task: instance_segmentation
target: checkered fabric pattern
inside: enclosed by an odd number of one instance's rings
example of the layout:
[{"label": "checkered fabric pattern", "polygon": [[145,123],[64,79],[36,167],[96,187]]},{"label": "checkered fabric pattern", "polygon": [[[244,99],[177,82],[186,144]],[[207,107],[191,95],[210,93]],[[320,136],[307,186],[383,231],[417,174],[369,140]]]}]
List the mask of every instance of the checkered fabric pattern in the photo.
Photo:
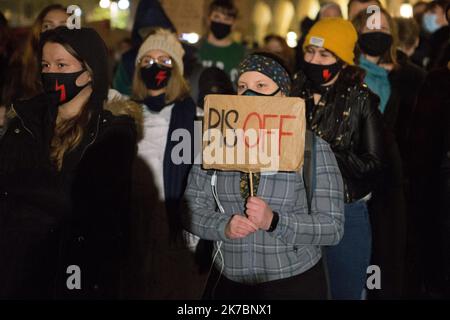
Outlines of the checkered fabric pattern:
[{"label": "checkered fabric pattern", "polygon": [[268,203],[272,210],[279,213],[279,222],[277,228],[271,233],[260,230],[242,239],[230,240],[225,236],[224,229],[233,214],[244,214],[246,200],[241,196],[241,172],[217,172],[217,188],[219,199],[225,210],[224,214],[218,212],[211,188],[211,175],[198,165],[193,166],[189,176],[185,197],[189,209],[186,218],[188,230],[203,239],[216,241],[216,251],[218,247],[218,242],[222,241],[220,248],[223,258],[218,254],[215,263],[219,271],[224,263],[223,274],[229,279],[243,283],[258,283],[291,277],[307,271],[321,259],[321,246],[337,245],[343,235],[344,213],[344,189],[341,175],[332,150],[324,140],[317,138],[316,188],[313,195],[312,212],[308,215],[306,193],[301,172],[279,172],[271,174],[261,174],[256,196],[261,198]]}]

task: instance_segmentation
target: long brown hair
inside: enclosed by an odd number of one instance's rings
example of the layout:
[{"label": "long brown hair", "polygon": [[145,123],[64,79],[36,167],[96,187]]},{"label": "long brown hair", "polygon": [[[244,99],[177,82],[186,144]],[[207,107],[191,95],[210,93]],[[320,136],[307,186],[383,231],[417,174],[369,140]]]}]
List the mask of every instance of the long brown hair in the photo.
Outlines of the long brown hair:
[{"label": "long brown hair", "polygon": [[[398,43],[397,27],[395,22],[388,12],[383,8],[380,7],[380,13],[385,16],[389,26],[391,35],[393,40],[390,48],[384,55],[380,57],[379,63],[392,64],[394,67],[397,66],[396,52]],[[363,32],[363,30],[367,23],[367,20],[374,14],[366,12],[366,10],[362,10],[352,21],[353,24],[359,35]]]},{"label": "long brown hair", "polygon": [[57,10],[66,12],[66,8],[64,6],[57,4],[53,4],[44,8],[39,14],[33,24],[27,39],[23,47],[15,52],[11,59],[10,68],[9,66],[11,79],[5,87],[2,98],[5,105],[9,105],[16,99],[25,99],[30,98],[42,92],[40,80],[40,61],[38,61],[39,42],[42,30],[44,19],[49,12]]},{"label": "long brown hair", "polygon": [[[67,120],[62,120],[56,124],[53,137],[51,142],[50,159],[57,168],[59,170],[61,170],[65,154],[75,149],[81,142],[85,132],[85,129],[91,117],[91,111],[85,103],[77,115]],[[87,70],[93,78],[93,71],[86,62],[82,60],[70,45],[49,37],[47,43],[51,42],[60,44],[74,57],[82,64],[83,68]]]}]

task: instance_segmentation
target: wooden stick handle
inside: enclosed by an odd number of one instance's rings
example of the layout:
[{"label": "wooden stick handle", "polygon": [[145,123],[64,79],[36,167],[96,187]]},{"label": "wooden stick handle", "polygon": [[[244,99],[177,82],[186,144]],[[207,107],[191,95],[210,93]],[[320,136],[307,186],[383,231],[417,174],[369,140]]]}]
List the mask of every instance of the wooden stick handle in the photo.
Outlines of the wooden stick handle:
[{"label": "wooden stick handle", "polygon": [[250,196],[254,197],[252,196],[254,196],[253,189],[253,173],[251,172],[249,172],[250,188]]}]

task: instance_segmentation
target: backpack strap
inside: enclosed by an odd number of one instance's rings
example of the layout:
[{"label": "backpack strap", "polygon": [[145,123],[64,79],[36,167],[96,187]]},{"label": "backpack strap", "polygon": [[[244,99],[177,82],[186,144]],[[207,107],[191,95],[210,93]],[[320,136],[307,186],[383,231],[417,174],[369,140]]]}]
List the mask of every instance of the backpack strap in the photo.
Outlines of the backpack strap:
[{"label": "backpack strap", "polygon": [[303,173],[303,177],[307,198],[308,214],[311,214],[311,207],[313,195],[315,189],[316,183],[316,138],[314,133],[310,130],[306,130],[305,137],[305,147],[304,156]]}]

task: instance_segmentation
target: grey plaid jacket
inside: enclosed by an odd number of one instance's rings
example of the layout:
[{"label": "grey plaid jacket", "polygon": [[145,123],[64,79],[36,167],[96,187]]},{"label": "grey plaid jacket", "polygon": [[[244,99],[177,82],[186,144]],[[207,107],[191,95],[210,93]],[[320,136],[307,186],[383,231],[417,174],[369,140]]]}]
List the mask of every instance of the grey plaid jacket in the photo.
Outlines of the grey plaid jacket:
[{"label": "grey plaid jacket", "polygon": [[243,214],[245,202],[240,193],[240,172],[217,172],[217,188],[219,199],[225,210],[225,214],[219,213],[212,192],[210,175],[198,165],[194,165],[190,173],[185,196],[188,205],[186,229],[203,239],[216,241],[214,254],[219,250],[215,260],[215,266],[229,279],[243,283],[258,283],[291,277],[304,272],[314,266],[321,259],[321,246],[336,245],[343,236],[344,212],[344,191],[342,178],[332,150],[324,140],[317,138],[316,157],[316,187],[313,194],[311,214],[308,214],[306,195],[302,174],[294,172],[280,172],[269,175],[262,174],[256,195],[266,201],[272,210],[279,213],[279,222],[277,228],[271,233],[260,230],[242,239],[231,240],[226,237],[224,232],[226,224],[234,214]]}]

